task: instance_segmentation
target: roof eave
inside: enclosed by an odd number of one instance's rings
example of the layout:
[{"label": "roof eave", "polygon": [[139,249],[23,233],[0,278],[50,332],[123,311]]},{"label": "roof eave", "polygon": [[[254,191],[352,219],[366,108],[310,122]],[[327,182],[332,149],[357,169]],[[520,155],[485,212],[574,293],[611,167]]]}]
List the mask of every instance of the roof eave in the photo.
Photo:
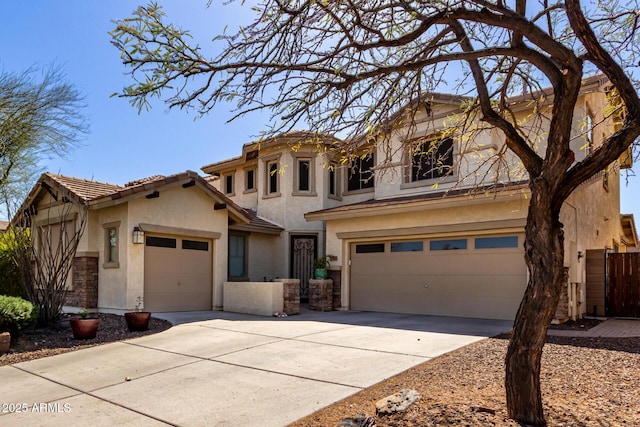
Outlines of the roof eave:
[{"label": "roof eave", "polygon": [[352,209],[346,209],[338,210],[330,209],[311,212],[306,213],[304,216],[307,221],[321,221],[356,218],[412,212],[453,207],[466,206],[512,200],[513,197],[520,196],[528,190],[525,186],[518,188],[478,194],[468,194],[442,197],[422,200],[400,201],[382,206],[357,206]]}]

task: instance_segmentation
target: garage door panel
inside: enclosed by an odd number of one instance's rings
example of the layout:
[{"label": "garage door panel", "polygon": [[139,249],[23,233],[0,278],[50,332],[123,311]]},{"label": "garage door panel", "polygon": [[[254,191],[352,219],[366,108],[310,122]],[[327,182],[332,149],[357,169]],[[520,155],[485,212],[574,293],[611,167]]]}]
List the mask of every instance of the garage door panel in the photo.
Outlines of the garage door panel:
[{"label": "garage door panel", "polygon": [[176,237],[176,245],[172,248],[145,245],[145,289],[144,294],[145,309],[158,312],[165,311],[185,311],[210,310],[212,305],[212,245],[210,241],[204,246],[208,250],[182,249],[182,238]]},{"label": "garage door panel", "polygon": [[350,305],[352,309],[437,315],[513,319],[526,286],[526,269],[521,248],[510,248],[472,249],[473,237],[468,237],[469,249],[453,250],[430,250],[425,238],[424,251],[406,252],[389,252],[389,244],[385,244],[385,253],[357,254],[352,244],[351,261]]}]

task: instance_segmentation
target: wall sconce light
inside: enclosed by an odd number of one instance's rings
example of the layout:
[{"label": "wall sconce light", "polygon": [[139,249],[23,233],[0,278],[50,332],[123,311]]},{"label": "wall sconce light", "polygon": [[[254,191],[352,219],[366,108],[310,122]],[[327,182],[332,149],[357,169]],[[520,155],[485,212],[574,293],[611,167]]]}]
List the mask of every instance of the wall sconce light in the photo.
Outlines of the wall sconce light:
[{"label": "wall sconce light", "polygon": [[582,257],[583,259],[584,255],[582,251],[578,251],[577,255],[578,259],[578,262]]},{"label": "wall sconce light", "polygon": [[133,243],[136,244],[143,244],[144,242],[144,231],[137,226],[136,225],[133,229]]}]

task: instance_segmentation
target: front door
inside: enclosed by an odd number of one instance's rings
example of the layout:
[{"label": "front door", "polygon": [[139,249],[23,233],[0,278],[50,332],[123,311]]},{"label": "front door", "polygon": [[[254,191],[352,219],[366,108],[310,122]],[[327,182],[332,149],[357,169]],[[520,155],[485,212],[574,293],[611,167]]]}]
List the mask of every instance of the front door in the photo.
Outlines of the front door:
[{"label": "front door", "polygon": [[291,277],[300,280],[300,298],[302,302],[308,302],[309,292],[308,282],[313,275],[313,265],[314,261],[317,256],[317,235],[293,235],[291,238]]}]

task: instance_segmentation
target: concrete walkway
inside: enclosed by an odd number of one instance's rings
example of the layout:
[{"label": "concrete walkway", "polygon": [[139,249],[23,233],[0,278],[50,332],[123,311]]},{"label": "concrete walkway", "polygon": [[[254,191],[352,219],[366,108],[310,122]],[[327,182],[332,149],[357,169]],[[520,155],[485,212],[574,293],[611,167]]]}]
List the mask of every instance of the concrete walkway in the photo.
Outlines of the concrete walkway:
[{"label": "concrete walkway", "polygon": [[176,313],[162,315],[178,325],[162,333],[86,349],[0,368],[0,426],[117,425],[156,426],[283,426],[394,375],[432,358],[479,340],[509,330],[512,322],[504,321],[354,312],[305,313],[285,318],[269,318],[218,312]]},{"label": "concrete walkway", "polygon": [[617,338],[640,337],[640,319],[609,319],[594,327],[584,331],[576,330],[548,330],[548,335],[558,336],[581,337],[600,337]]}]

